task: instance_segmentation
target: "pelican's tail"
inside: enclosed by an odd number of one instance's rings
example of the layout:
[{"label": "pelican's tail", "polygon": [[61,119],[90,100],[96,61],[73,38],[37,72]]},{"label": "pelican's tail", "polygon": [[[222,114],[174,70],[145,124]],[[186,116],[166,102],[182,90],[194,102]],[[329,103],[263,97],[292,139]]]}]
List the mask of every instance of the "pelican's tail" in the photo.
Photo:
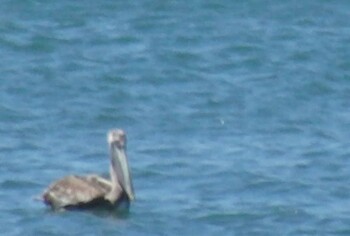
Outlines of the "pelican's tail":
[{"label": "pelican's tail", "polygon": [[32,196],[32,200],[37,201],[45,202],[45,200],[42,195],[38,195],[33,197]]}]

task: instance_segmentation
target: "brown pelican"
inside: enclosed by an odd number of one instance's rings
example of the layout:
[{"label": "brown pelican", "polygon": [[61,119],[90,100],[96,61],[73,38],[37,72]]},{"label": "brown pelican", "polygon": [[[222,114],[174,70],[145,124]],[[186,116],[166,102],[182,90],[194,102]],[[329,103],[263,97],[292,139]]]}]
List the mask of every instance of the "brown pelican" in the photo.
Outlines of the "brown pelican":
[{"label": "brown pelican", "polygon": [[45,204],[49,205],[54,209],[64,209],[87,208],[98,206],[103,207],[112,208],[125,201],[129,205],[130,201],[134,200],[134,193],[132,181],[127,159],[126,150],[126,136],[124,130],[111,130],[106,137],[109,145],[110,159],[110,180],[108,180],[96,175],[78,176],[73,175],[67,176],[51,184],[43,193],[42,198]]}]

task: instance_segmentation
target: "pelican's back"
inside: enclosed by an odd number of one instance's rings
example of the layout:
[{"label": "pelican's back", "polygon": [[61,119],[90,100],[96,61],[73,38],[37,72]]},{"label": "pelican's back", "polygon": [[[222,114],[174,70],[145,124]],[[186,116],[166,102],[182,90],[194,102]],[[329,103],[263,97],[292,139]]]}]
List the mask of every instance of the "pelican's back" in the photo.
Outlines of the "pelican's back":
[{"label": "pelican's back", "polygon": [[105,196],[111,191],[111,185],[109,181],[95,175],[83,176],[78,176],[72,175],[63,178],[51,184],[48,188],[43,194],[42,197],[45,203],[49,205],[55,209],[75,207],[79,208],[80,207],[88,206],[101,203],[102,202],[106,202]]}]

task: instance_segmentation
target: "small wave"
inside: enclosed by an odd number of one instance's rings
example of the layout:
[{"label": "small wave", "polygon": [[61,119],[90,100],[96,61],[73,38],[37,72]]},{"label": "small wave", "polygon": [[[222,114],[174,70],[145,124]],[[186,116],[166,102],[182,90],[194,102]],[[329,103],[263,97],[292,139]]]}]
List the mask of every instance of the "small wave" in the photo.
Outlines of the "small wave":
[{"label": "small wave", "polygon": [[26,188],[30,188],[37,187],[41,186],[41,185],[37,183],[32,181],[22,180],[5,180],[1,182],[0,183],[0,187],[3,189],[9,189]]}]

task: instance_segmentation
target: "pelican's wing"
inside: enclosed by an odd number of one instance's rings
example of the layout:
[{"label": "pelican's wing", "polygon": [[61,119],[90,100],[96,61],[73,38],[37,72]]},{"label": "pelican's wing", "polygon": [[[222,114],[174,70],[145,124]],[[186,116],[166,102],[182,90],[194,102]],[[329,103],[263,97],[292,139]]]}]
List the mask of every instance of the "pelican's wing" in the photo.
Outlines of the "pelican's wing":
[{"label": "pelican's wing", "polygon": [[43,194],[43,200],[49,205],[56,209],[60,208],[69,207],[79,206],[90,203],[99,199],[103,200],[106,194],[110,192],[111,188],[111,185],[109,181],[100,177],[96,175],[82,176],[73,176],[68,176],[51,184],[48,188]]}]

